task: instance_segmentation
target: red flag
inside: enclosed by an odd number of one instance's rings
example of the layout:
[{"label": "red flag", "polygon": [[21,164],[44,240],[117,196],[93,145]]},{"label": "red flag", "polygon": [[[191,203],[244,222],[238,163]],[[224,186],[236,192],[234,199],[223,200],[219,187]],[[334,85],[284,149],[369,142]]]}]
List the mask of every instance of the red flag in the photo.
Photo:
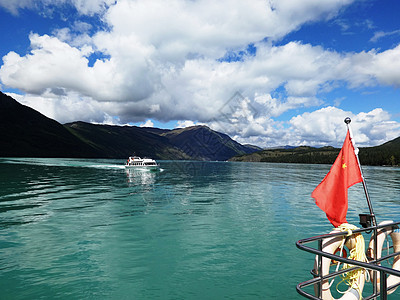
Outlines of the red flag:
[{"label": "red flag", "polygon": [[348,188],[357,183],[362,182],[362,176],[350,137],[349,131],[348,130],[344,143],[340,152],[329,172],[318,186],[314,190],[311,195],[315,199],[316,205],[325,212],[329,221],[336,227],[343,223],[347,223],[346,218],[348,207]]}]

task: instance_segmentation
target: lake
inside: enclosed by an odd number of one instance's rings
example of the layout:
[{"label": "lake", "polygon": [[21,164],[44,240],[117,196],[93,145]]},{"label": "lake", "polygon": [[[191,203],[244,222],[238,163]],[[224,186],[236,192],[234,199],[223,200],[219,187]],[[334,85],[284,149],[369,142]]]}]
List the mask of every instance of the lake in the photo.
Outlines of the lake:
[{"label": "lake", "polygon": [[[125,160],[0,158],[0,299],[304,299],[295,291],[296,283],[310,279],[314,256],[296,249],[295,242],[300,239],[329,232],[332,228],[324,213],[316,206],[310,194],[330,169],[329,165],[176,161],[160,161],[161,169],[155,172],[140,170],[127,172],[123,166]],[[400,220],[400,168],[378,167],[363,167],[372,203],[378,222],[389,219]],[[369,212],[361,183],[349,189],[349,203],[348,222],[359,226],[358,214]]]}]

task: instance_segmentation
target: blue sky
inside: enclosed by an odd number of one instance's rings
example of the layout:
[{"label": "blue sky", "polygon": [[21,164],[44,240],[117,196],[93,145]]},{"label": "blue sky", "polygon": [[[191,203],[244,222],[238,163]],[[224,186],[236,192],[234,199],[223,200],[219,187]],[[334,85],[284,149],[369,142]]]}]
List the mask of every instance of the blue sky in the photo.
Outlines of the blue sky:
[{"label": "blue sky", "polygon": [[171,128],[202,124],[228,134],[237,141],[265,147],[284,145],[341,146],[346,132],[344,117],[351,116],[355,142],[360,146],[375,146],[400,136],[400,23],[398,16],[400,0],[311,0],[303,1],[281,0],[222,0],[217,2],[208,0],[147,0],[83,0],[0,0],[0,90],[10,95],[19,101],[62,123],[78,120],[103,124],[148,126]]}]

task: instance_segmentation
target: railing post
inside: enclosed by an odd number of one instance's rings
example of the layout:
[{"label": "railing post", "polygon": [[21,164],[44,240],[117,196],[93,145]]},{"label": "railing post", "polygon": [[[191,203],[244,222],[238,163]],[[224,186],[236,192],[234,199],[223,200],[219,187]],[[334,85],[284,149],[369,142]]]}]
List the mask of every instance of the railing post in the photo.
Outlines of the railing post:
[{"label": "railing post", "polygon": [[[373,248],[374,246],[373,253],[374,260],[373,263],[377,265],[376,260],[378,259],[377,256],[377,244],[378,230],[375,225],[374,227],[373,234]],[[377,284],[377,278],[378,272],[374,270],[373,271],[373,293],[376,294],[377,294],[378,290]]]},{"label": "railing post", "polygon": [[[320,299],[322,299],[322,286],[323,282],[322,275],[322,255],[320,254],[318,254],[318,260],[317,264],[318,270],[319,282],[317,286],[317,294]],[[321,251],[322,251],[322,249],[323,239],[319,239],[321,240],[318,240],[318,250]]]},{"label": "railing post", "polygon": [[383,300],[387,300],[387,276],[386,272],[382,271],[380,271],[380,299]]}]

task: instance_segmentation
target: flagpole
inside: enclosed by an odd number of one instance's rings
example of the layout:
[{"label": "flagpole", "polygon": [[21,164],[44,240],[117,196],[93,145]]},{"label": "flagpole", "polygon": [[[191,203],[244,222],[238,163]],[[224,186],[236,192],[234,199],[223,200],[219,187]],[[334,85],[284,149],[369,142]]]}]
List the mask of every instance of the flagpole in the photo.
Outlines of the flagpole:
[{"label": "flagpole", "polygon": [[346,117],[344,121],[346,123],[348,131],[349,131],[350,139],[352,143],[357,160],[358,165],[361,173],[362,181],[363,186],[367,201],[368,206],[372,220],[374,226],[376,226],[376,218],[374,213],[373,210],[368,191],[367,187],[363,173],[359,159],[358,154],[359,150],[354,143],[351,129],[350,125],[351,119],[348,117]]}]

